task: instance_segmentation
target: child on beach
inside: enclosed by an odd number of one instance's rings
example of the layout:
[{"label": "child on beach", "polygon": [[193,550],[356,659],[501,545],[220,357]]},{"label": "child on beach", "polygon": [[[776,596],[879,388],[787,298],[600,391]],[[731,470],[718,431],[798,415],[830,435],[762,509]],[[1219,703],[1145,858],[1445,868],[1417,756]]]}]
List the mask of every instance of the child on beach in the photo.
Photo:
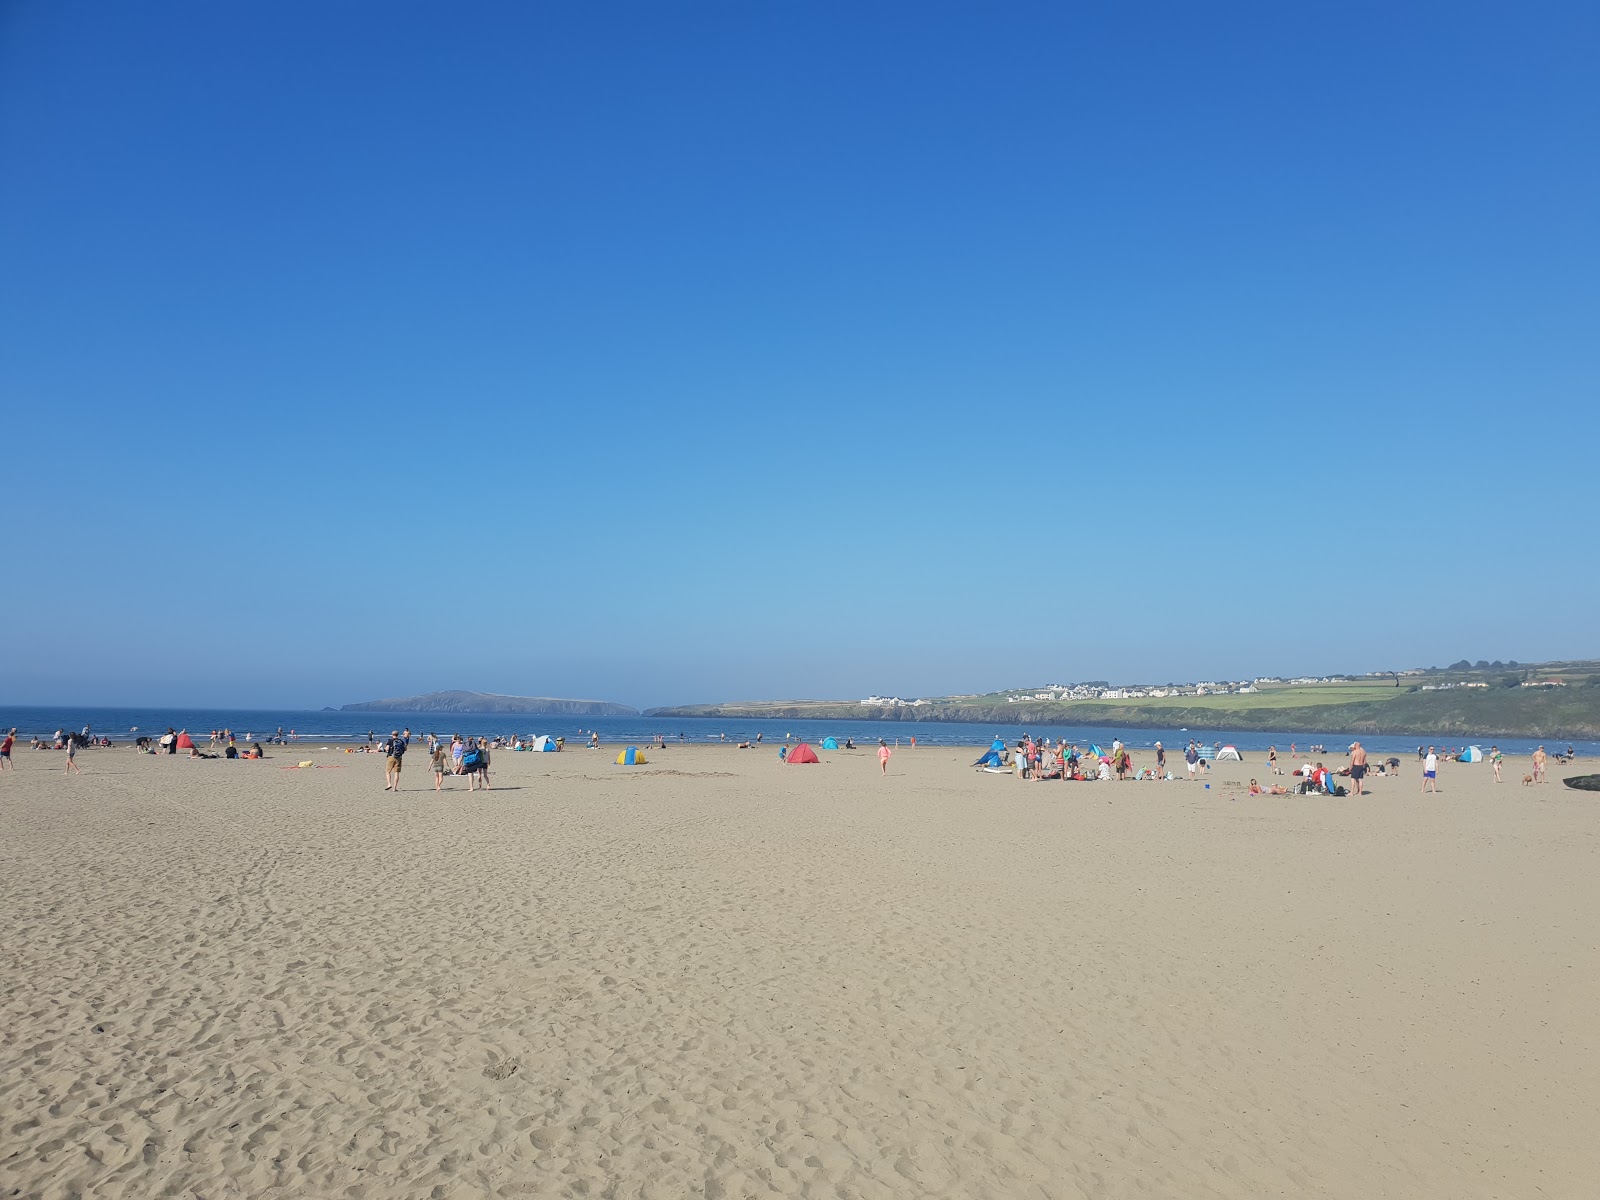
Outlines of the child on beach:
[{"label": "child on beach", "polygon": [[880,743],[878,755],[880,764],[880,770],[882,775],[886,776],[887,772],[887,765],[891,755],[891,751],[887,744]]}]

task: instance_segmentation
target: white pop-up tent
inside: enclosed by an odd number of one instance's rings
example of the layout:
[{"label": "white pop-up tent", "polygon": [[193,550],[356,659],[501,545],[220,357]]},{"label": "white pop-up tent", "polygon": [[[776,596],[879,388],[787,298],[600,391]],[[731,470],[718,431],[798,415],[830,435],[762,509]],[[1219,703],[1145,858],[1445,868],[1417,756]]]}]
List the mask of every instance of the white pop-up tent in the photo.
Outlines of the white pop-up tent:
[{"label": "white pop-up tent", "polygon": [[1478,746],[1474,745],[1466,748],[1459,756],[1459,761],[1472,763],[1481,762],[1484,757],[1483,753]]},{"label": "white pop-up tent", "polygon": [[1217,751],[1215,756],[1217,761],[1242,761],[1242,756],[1235,746],[1231,745],[1224,745],[1221,749]]}]

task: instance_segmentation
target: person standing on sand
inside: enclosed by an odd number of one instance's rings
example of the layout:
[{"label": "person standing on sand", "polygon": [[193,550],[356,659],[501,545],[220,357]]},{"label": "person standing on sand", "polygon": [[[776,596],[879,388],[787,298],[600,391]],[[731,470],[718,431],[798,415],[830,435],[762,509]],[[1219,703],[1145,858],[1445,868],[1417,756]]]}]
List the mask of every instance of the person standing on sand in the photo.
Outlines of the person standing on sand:
[{"label": "person standing on sand", "polygon": [[1498,784],[1502,781],[1501,773],[1502,769],[1502,754],[1498,750],[1497,746],[1491,746],[1490,759],[1494,777],[1494,781]]},{"label": "person standing on sand", "polygon": [[0,770],[10,769],[14,770],[14,764],[12,760],[12,752],[15,742],[16,728],[11,728],[0,743]]},{"label": "person standing on sand", "polygon": [[1430,790],[1437,794],[1437,770],[1439,760],[1434,747],[1429,746],[1424,759],[1424,771],[1421,791],[1426,792]]},{"label": "person standing on sand", "polygon": [[1546,755],[1545,749],[1541,744],[1532,755],[1533,775],[1535,784],[1545,783]]},{"label": "person standing on sand", "polygon": [[1184,754],[1188,775],[1191,780],[1196,779],[1200,760],[1196,743],[1191,740]]},{"label": "person standing on sand", "polygon": [[880,740],[880,746],[878,754],[881,774],[887,776],[887,766],[892,753],[888,745]]},{"label": "person standing on sand", "polygon": [[434,738],[431,756],[431,763],[435,778],[435,791],[441,791],[443,778],[446,772],[446,763],[447,751],[443,744]]},{"label": "person standing on sand", "polygon": [[1367,752],[1358,740],[1352,746],[1350,771],[1354,786],[1352,794],[1359,796],[1364,794],[1364,780],[1367,770]]},{"label": "person standing on sand", "polygon": [[407,748],[407,744],[398,731],[392,731],[390,738],[386,744],[387,753],[386,768],[386,790],[398,791],[403,761],[403,756]]},{"label": "person standing on sand", "polygon": [[1275,746],[1269,748],[1268,756],[1269,772],[1275,775],[1280,773],[1277,766],[1277,758]]},{"label": "person standing on sand", "polygon": [[1158,777],[1164,777],[1166,768],[1166,759],[1163,744],[1158,740],[1155,744],[1156,758],[1156,768]]},{"label": "person standing on sand", "polygon": [[76,738],[68,733],[65,744],[66,764],[63,774],[75,773],[81,775],[81,771],[75,764]]}]

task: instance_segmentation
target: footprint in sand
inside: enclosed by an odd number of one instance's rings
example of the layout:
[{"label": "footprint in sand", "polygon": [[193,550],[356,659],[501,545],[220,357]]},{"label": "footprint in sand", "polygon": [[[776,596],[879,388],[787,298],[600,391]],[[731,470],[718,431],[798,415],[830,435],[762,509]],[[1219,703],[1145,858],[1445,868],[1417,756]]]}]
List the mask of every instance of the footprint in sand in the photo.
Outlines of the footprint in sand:
[{"label": "footprint in sand", "polygon": [[509,1058],[488,1064],[484,1069],[482,1074],[493,1080],[503,1080],[508,1078],[520,1069],[520,1061],[515,1058]]}]

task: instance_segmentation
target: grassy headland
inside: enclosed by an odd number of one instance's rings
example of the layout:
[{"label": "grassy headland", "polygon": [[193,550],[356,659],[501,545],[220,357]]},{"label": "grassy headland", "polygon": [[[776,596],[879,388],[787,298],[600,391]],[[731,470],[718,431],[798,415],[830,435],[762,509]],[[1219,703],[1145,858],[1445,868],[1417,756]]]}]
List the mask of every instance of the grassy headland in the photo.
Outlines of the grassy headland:
[{"label": "grassy headland", "polygon": [[[768,701],[685,706],[651,710],[651,715],[755,718],[974,722],[1016,725],[1072,725],[1135,728],[1220,728],[1277,732],[1337,732],[1434,736],[1600,739],[1600,663],[1542,664],[1532,670],[1431,672],[1382,682],[1375,677],[1300,685],[1266,685],[1251,694],[1185,695],[1119,700],[1012,700],[1013,693],[938,698],[916,705],[893,706],[849,701]],[[1520,686],[1535,680],[1561,680],[1556,686]]]}]

